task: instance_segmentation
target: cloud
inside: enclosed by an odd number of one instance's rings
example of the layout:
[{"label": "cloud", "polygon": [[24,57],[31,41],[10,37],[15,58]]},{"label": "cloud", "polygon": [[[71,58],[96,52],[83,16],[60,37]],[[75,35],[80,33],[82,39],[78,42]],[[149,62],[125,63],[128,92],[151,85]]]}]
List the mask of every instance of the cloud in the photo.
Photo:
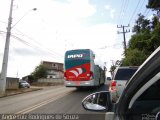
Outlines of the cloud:
[{"label": "cloud", "polygon": [[[30,56],[37,56],[38,55],[37,52],[28,48],[15,48],[14,51],[16,54],[16,55],[25,57]],[[43,55],[43,52],[42,53]]]},{"label": "cloud", "polygon": [[68,6],[70,7],[69,12],[70,10],[71,16],[72,16],[81,17],[79,18],[87,17],[93,15],[96,11],[95,7],[89,4],[89,0],[68,0],[72,3]]},{"label": "cloud", "polygon": [[105,5],[105,9],[109,11],[111,19],[112,18],[113,20],[115,12],[115,9],[111,8],[111,6],[109,5]]},{"label": "cloud", "polygon": [[[64,54],[66,50],[84,48],[88,48],[93,50],[96,54],[97,62],[102,65],[107,61],[110,61],[110,59],[119,59],[121,55],[122,49],[113,47],[116,43],[117,37],[117,29],[115,24],[107,23],[102,24],[102,23],[90,26],[85,26],[80,20],[83,18],[87,18],[94,15],[98,11],[96,11],[95,7],[88,3],[89,0],[68,0],[68,2],[59,2],[56,0],[22,0],[14,2],[19,6],[13,13],[13,25],[27,12],[26,16],[12,29],[12,34],[20,38],[19,40],[11,38],[10,58],[8,68],[8,76],[16,76],[18,70],[18,76],[21,77],[31,73],[35,67],[43,60],[48,61],[62,62],[63,64],[64,58]],[[106,6],[106,10],[109,10],[111,17],[114,17],[114,10],[110,6]],[[37,7],[37,11],[27,13],[31,9],[35,7]],[[105,46],[111,46],[104,49],[98,49]],[[2,51],[1,48],[5,47],[1,45],[0,51]]]},{"label": "cloud", "polygon": [[105,9],[110,10],[110,5],[106,5],[105,8]]},{"label": "cloud", "polygon": [[[117,29],[115,24],[111,24],[107,23],[106,24],[102,24],[96,25],[89,27],[75,26],[75,27],[68,29],[63,33],[67,33],[66,34],[65,38],[67,38],[71,44],[67,43],[69,44],[67,48],[68,50],[72,49],[85,48],[91,49],[95,52],[96,56],[96,63],[102,65],[100,66],[104,66],[104,62],[112,60],[120,60],[122,57],[123,49],[122,44],[118,44],[117,46]],[[104,46],[108,46],[109,47],[104,47]],[[104,49],[99,49],[102,48],[104,48]],[[64,28],[63,30],[65,31]],[[109,63],[108,65],[110,65]]]},{"label": "cloud", "polygon": [[65,38],[73,42],[71,43],[75,45],[75,47],[82,48],[88,48],[86,47],[95,48],[99,48],[105,45],[112,45],[114,42],[116,38],[116,34],[117,30],[116,29],[116,25],[112,24],[106,24],[101,24],[88,27],[76,26],[69,26],[64,29],[63,30],[63,31]]},{"label": "cloud", "polygon": [[110,12],[110,15],[112,19],[114,18],[115,10],[113,8]]},{"label": "cloud", "polygon": [[[96,11],[97,10],[93,6],[89,4],[88,0],[69,0],[69,2],[62,2],[46,0],[35,0],[38,4],[37,14],[39,14],[39,20],[43,19],[45,23],[45,24],[49,24],[55,26],[62,26],[75,23],[75,21],[77,21],[82,18],[89,17],[87,16],[92,16]],[[23,6],[26,6],[25,1],[23,1]],[[30,1],[32,2],[34,0]]]}]

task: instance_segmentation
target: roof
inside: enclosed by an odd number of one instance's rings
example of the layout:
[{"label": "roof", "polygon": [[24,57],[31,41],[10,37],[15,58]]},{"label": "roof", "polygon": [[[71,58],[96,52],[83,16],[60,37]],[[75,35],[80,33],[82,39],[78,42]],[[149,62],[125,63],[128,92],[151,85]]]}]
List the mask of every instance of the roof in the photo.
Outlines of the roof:
[{"label": "roof", "polygon": [[62,64],[63,66],[63,63],[56,62],[46,61],[42,61],[42,63],[49,63]]}]

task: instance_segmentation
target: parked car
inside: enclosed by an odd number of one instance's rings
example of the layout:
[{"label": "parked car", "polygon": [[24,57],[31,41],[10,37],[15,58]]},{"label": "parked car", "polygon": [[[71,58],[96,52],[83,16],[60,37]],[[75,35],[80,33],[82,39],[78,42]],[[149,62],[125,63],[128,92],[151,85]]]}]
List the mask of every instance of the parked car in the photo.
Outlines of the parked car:
[{"label": "parked car", "polygon": [[30,84],[28,82],[24,81],[20,81],[19,84],[19,88],[30,88]]},{"label": "parked car", "polygon": [[122,93],[125,87],[126,83],[133,75],[137,70],[138,68],[138,66],[120,66],[122,67],[117,67],[114,73],[114,75],[112,81],[111,81],[109,86],[109,90],[111,93],[111,97],[113,102],[116,102]]},{"label": "parked car", "polygon": [[[94,93],[88,96],[82,101],[82,105],[86,110],[95,111],[106,111],[105,118],[105,120],[155,120],[159,120],[160,118],[158,118],[160,113],[160,62],[160,47],[154,52],[153,52],[151,56],[139,67],[137,71],[127,83],[122,93],[122,94],[116,103],[113,103],[111,99],[111,95],[109,91],[105,91]],[[105,110],[104,107],[104,102],[102,106],[99,101],[105,101]],[[105,97],[100,97],[102,98],[92,96],[100,96],[105,93]],[[87,107],[87,104],[92,104],[92,106]],[[98,105],[100,106],[98,107],[94,107]]]}]

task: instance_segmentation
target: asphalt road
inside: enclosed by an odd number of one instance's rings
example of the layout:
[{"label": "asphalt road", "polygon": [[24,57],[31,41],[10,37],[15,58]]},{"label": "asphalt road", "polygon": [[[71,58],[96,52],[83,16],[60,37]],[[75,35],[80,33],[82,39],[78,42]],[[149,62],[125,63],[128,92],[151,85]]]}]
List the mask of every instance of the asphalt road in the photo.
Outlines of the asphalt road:
[{"label": "asphalt road", "polygon": [[104,113],[92,112],[84,110],[81,105],[81,100],[82,102],[83,98],[90,94],[94,92],[107,90],[107,87],[108,86],[104,85],[99,88],[94,89],[92,88],[85,89],[67,88],[63,86],[52,87],[37,91],[12,96],[3,98],[0,98],[0,114],[26,114],[36,114],[40,115],[45,114],[57,115],[59,119],[60,120],[62,119],[61,116],[64,119],[68,119],[68,120],[72,119],[76,119],[82,120],[80,119],[87,120],[91,120],[89,119],[96,120],[100,119],[98,120],[104,119],[105,115]]},{"label": "asphalt road", "polygon": [[[79,89],[81,90],[77,89],[73,90],[71,93],[61,98],[49,103],[48,104],[37,109],[31,112],[32,113],[79,113],[81,114],[86,113],[86,110],[83,109],[81,105],[81,100],[82,102],[83,98],[90,94],[94,92],[107,90],[105,85],[97,89],[89,88]],[[71,88],[67,88],[65,89],[69,89]],[[89,111],[88,113],[90,113]]]},{"label": "asphalt road", "polygon": [[0,98],[0,114],[6,113],[7,114],[13,113],[13,114],[17,113],[22,114],[20,113],[25,113],[24,110],[33,108],[32,107],[36,105],[41,106],[43,106],[40,104],[46,104],[50,101],[47,102],[47,100],[53,101],[62,97],[66,95],[75,90],[75,88],[66,89],[64,86],[53,86],[55,87],[51,87],[45,88],[42,90],[30,92],[16,95]]},{"label": "asphalt road", "polygon": [[[45,105],[30,112],[32,114],[48,114],[59,115],[61,119],[68,115],[71,115],[72,118],[72,115],[78,115],[79,119],[80,120],[104,120],[105,118],[105,113],[99,112],[93,112],[87,111],[82,108],[81,102],[83,99],[85,97],[90,94],[94,92],[100,91],[104,91],[107,90],[107,86],[105,85],[104,85],[99,88],[93,89],[94,88],[80,89],[81,90],[76,89],[73,91],[72,92],[72,93],[65,96],[60,99],[56,100]],[[70,88],[65,88],[68,89]]]}]

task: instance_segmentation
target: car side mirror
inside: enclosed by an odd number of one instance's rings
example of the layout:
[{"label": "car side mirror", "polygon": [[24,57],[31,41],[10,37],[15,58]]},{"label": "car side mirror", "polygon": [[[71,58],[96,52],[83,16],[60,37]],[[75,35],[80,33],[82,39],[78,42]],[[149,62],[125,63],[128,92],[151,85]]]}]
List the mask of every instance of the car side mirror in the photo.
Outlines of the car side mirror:
[{"label": "car side mirror", "polygon": [[110,93],[109,91],[103,91],[101,92],[97,92],[89,95],[83,99],[82,104],[83,108],[87,110],[94,111],[110,111],[112,107],[112,105]]},{"label": "car side mirror", "polygon": [[160,113],[159,111],[156,115],[156,120],[160,120]]}]

